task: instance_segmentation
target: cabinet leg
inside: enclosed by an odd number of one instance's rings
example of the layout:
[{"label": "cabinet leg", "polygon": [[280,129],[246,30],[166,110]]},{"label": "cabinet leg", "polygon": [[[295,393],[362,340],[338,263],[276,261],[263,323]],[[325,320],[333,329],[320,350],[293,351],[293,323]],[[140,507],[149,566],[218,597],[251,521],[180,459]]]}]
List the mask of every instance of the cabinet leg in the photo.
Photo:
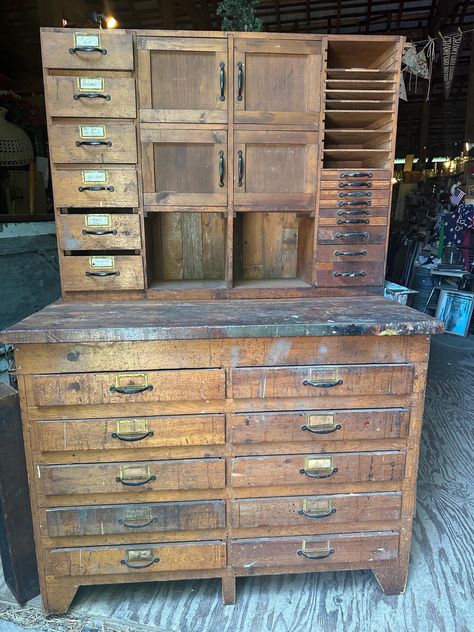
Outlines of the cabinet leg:
[{"label": "cabinet leg", "polygon": [[236,600],[236,578],[233,576],[226,576],[222,578],[222,598],[225,605],[235,604]]},{"label": "cabinet leg", "polygon": [[402,562],[399,560],[395,560],[377,568],[372,569],[374,575],[385,595],[398,595],[404,592],[406,587],[408,574],[408,561]]},{"label": "cabinet leg", "polygon": [[43,608],[46,614],[62,614],[66,612],[74,599],[78,587],[67,583],[55,580],[53,581],[47,581],[45,586],[43,586],[42,595]]}]

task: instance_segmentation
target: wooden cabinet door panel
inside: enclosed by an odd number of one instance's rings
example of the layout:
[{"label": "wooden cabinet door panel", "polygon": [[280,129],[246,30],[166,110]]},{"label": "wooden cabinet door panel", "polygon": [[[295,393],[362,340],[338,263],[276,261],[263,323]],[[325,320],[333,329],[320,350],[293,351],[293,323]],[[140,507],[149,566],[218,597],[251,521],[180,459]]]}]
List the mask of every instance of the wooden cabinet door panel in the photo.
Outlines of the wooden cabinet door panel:
[{"label": "wooden cabinet door panel", "polygon": [[227,202],[227,132],[223,130],[192,130],[148,129],[141,128],[142,153],[144,161],[143,168],[144,202],[146,206],[183,206],[194,207],[225,206]]},{"label": "wooden cabinet door panel", "polygon": [[236,206],[246,207],[251,206],[253,210],[271,210],[278,211],[313,210],[315,206],[317,180],[318,132],[236,131],[234,137],[234,202]]},{"label": "wooden cabinet door panel", "polygon": [[321,42],[281,40],[247,39],[236,36],[234,40],[234,119],[236,123],[275,124],[292,124],[317,129],[320,104]]},{"label": "wooden cabinet door panel", "polygon": [[225,123],[227,119],[227,95],[228,83],[227,42],[226,38],[203,38],[139,36],[137,44],[140,109],[140,118],[141,122],[190,123]]}]

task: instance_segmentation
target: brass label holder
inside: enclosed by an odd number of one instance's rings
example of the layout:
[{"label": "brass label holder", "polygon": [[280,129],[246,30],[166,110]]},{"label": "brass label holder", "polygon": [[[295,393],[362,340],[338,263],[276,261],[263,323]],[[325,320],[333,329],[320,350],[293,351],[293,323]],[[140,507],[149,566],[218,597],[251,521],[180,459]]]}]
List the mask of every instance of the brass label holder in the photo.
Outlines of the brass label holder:
[{"label": "brass label holder", "polygon": [[145,373],[129,373],[125,374],[121,373],[115,375],[115,388],[120,388],[126,386],[131,386],[148,387],[148,375]]},{"label": "brass label holder", "polygon": [[149,432],[149,425],[147,419],[119,419],[116,423],[117,430],[116,431],[118,435],[124,436],[131,435],[144,434]]}]

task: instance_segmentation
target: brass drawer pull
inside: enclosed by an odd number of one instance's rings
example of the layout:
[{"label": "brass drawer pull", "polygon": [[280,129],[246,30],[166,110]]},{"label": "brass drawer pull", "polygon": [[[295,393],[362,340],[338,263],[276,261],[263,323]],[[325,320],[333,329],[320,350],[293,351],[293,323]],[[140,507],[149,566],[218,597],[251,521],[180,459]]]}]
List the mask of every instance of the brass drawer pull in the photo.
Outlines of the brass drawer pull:
[{"label": "brass drawer pull", "polygon": [[224,183],[225,170],[224,155],[224,151],[220,149],[219,154],[219,187],[224,187],[225,181]]},{"label": "brass drawer pull", "polygon": [[332,507],[334,508],[330,508],[328,512],[322,513],[314,513],[308,512],[303,508],[302,508],[298,510],[298,514],[302,515],[309,518],[318,519],[323,519],[328,517],[336,513],[336,508]]},{"label": "brass drawer pull", "polygon": [[338,225],[347,224],[369,224],[371,220],[367,219],[338,219],[337,222]]},{"label": "brass drawer pull", "polygon": [[335,256],[363,256],[367,255],[367,251],[366,250],[356,251],[344,251],[336,250],[334,253]]},{"label": "brass drawer pull", "polygon": [[342,379],[330,382],[316,382],[309,380],[305,379],[302,385],[309,386],[320,388],[332,388],[336,386],[344,384]]},{"label": "brass drawer pull", "polygon": [[149,567],[156,563],[160,562],[160,557],[156,557],[144,564],[131,564],[127,559],[123,559],[121,560],[121,564],[126,565],[128,568],[133,569],[144,569]]},{"label": "brass drawer pull", "polygon": [[335,432],[341,429],[343,427],[339,424],[335,424],[331,427],[319,428],[317,428],[304,424],[301,429],[304,431],[308,431],[314,434],[322,435],[326,434],[330,434]]},{"label": "brass drawer pull", "polygon": [[331,467],[328,471],[323,473],[321,470],[316,470],[313,472],[305,468],[300,468],[300,473],[305,475],[311,478],[318,479],[323,479],[331,477],[334,474],[338,472],[338,467]]},{"label": "brass drawer pull", "polygon": [[122,484],[126,486],[141,486],[156,480],[156,475],[150,475],[147,479],[134,481],[132,480],[127,480],[120,476],[116,476],[116,482],[120,482]]},{"label": "brass drawer pull", "polygon": [[348,215],[352,216],[357,215],[363,215],[370,216],[370,212],[369,210],[361,209],[353,209],[349,210],[338,210],[337,215],[339,216]]},{"label": "brass drawer pull", "polygon": [[119,439],[120,441],[129,442],[135,442],[143,440],[149,437],[153,437],[154,436],[154,432],[153,431],[149,431],[149,432],[143,434],[137,435],[121,435],[115,432],[111,433],[111,437],[115,439]]},{"label": "brass drawer pull", "polygon": [[99,52],[103,55],[107,55],[107,49],[99,47],[91,46],[78,46],[70,48],[69,47],[69,52],[72,56],[78,52]]},{"label": "brass drawer pull", "polygon": [[363,186],[370,188],[372,187],[372,182],[361,181],[359,182],[340,182],[339,185],[340,188],[349,187],[365,187]]},{"label": "brass drawer pull", "polygon": [[238,90],[237,99],[238,101],[242,101],[243,83],[243,64],[242,62],[238,62],[237,66],[238,70]]},{"label": "brass drawer pull", "polygon": [[298,550],[297,554],[306,558],[316,560],[324,559],[335,553],[335,550],[332,548],[326,547],[328,548],[314,549],[307,549],[303,548]]},{"label": "brass drawer pull", "polygon": [[365,177],[372,178],[374,173],[370,172],[349,172],[347,173],[340,173],[340,177],[342,178],[349,177]]},{"label": "brass drawer pull", "polygon": [[104,100],[109,101],[111,100],[111,96],[107,94],[100,93],[94,92],[85,92],[81,93],[75,93],[73,96],[74,100],[78,100],[82,98],[94,99],[99,98],[106,99]]},{"label": "brass drawer pull", "polygon": [[115,276],[119,276],[121,272],[117,271],[97,271],[95,272],[87,271],[86,270],[85,275],[89,277],[100,277]]},{"label": "brass drawer pull", "polygon": [[127,528],[136,529],[146,528],[155,522],[157,522],[157,517],[151,518],[147,522],[140,524],[131,524],[126,522],[125,520],[121,519],[118,520],[119,524]]},{"label": "brass drawer pull", "polygon": [[337,272],[333,273],[333,276],[336,277],[352,278],[357,277],[365,277],[366,273],[362,271],[363,272]]},{"label": "brass drawer pull", "polygon": [[147,391],[153,391],[153,385],[127,385],[123,386],[111,385],[109,391],[121,394],[136,394],[141,393]]},{"label": "brass drawer pull", "polygon": [[340,198],[349,197],[371,197],[372,195],[371,191],[367,192],[363,191],[361,192],[340,192],[339,195]]},{"label": "brass drawer pull", "polygon": [[339,207],[346,206],[368,206],[372,205],[370,200],[366,201],[339,201],[338,204]]},{"label": "brass drawer pull", "polygon": [[90,191],[107,191],[111,192],[115,191],[113,186],[79,186],[78,189],[79,192]]},{"label": "brass drawer pull", "polygon": [[343,238],[357,240],[368,240],[369,236],[369,233],[365,232],[361,232],[341,233],[339,232],[335,234],[336,239],[337,238]]},{"label": "brass drawer pull", "polygon": [[220,75],[219,81],[220,87],[220,94],[219,98],[220,102],[225,100],[225,64],[222,60],[219,64],[220,71],[219,75]]},{"label": "brass drawer pull", "polygon": [[76,145],[77,147],[84,146],[104,146],[111,147],[113,143],[109,140],[110,141],[96,140],[84,140],[80,141],[76,141]]},{"label": "brass drawer pull", "polygon": [[110,235],[117,235],[117,231],[116,229],[110,230],[91,230],[83,229],[82,232],[83,235],[95,235],[100,236],[112,234]]}]

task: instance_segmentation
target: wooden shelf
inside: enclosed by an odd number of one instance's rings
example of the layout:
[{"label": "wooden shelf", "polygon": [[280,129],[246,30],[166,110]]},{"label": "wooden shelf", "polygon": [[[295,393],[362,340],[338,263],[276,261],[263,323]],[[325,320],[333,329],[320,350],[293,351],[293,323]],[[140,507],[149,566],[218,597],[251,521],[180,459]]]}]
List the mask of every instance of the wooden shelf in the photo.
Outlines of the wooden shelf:
[{"label": "wooden shelf", "polygon": [[390,89],[384,90],[371,90],[367,89],[365,90],[358,88],[360,89],[338,89],[328,88],[326,91],[327,100],[344,100],[355,101],[353,100],[388,101],[393,102],[395,91]]},{"label": "wooden shelf", "polygon": [[387,155],[391,152],[387,149],[355,149],[340,148],[336,149],[324,149],[324,154],[329,156],[335,159],[342,159],[346,158],[350,160],[359,159],[363,160],[367,158],[372,158]]},{"label": "wooden shelf", "polygon": [[235,288],[256,289],[307,289],[312,287],[310,284],[299,278],[287,278],[283,279],[248,279],[235,281],[234,286]]},{"label": "wooden shelf", "polygon": [[150,283],[148,289],[154,291],[162,291],[167,292],[172,291],[201,290],[217,290],[219,289],[226,290],[226,284],[224,280],[206,280],[200,279],[198,280],[184,280],[162,281],[155,281]]},{"label": "wooden shelf", "polygon": [[356,81],[363,80],[376,79],[378,80],[383,79],[387,80],[388,79],[395,78],[396,70],[386,70],[362,68],[327,68],[327,79],[342,79]]},{"label": "wooden shelf", "polygon": [[371,148],[370,143],[386,143],[390,142],[391,135],[389,131],[378,130],[345,129],[325,130],[324,139],[324,149],[331,149],[330,144],[347,147],[351,145],[358,145],[358,147],[351,147],[354,149],[362,149]]},{"label": "wooden shelf", "polygon": [[342,129],[349,128],[377,129],[392,123],[392,113],[378,110],[325,110],[325,123],[326,127],[338,128]]},{"label": "wooden shelf", "polygon": [[360,79],[356,80],[350,79],[335,79],[329,78],[325,81],[327,90],[354,90],[358,91],[361,90],[384,90],[393,91],[394,83],[394,79]]},{"label": "wooden shelf", "polygon": [[326,99],[326,110],[351,111],[364,111],[366,110],[379,112],[382,111],[391,112],[394,104],[393,100],[344,100]]}]

